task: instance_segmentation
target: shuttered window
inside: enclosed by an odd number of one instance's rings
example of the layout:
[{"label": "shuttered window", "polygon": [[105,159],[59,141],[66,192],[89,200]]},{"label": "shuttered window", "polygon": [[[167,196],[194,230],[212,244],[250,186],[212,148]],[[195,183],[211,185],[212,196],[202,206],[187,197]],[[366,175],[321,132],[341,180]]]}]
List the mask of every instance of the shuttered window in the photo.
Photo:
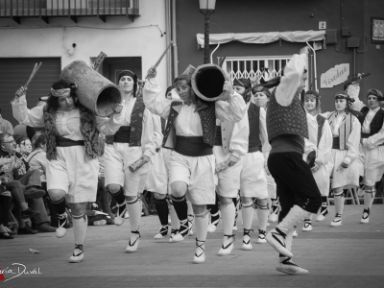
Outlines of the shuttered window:
[{"label": "shuttered window", "polygon": [[27,96],[28,106],[33,107],[38,101],[39,97],[47,95],[53,82],[57,81],[59,77],[61,69],[60,58],[0,58],[0,106],[2,109],[2,116],[13,124],[17,124],[12,115],[10,102],[14,97],[15,91],[26,82],[33,68],[35,63],[41,61],[43,64],[32,81],[28,88]]}]

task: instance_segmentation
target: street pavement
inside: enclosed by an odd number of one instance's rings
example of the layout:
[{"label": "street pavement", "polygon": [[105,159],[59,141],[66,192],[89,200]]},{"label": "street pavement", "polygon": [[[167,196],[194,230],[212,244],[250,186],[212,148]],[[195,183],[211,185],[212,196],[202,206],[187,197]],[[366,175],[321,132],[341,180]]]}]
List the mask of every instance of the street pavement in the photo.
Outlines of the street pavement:
[{"label": "street pavement", "polygon": [[54,288],[67,287],[73,288],[90,287],[271,287],[309,287],[313,288],[348,287],[384,287],[384,204],[375,204],[372,210],[371,223],[365,225],[359,223],[362,206],[346,205],[343,226],[336,228],[329,227],[330,216],[323,222],[314,222],[313,232],[303,232],[299,229],[299,237],[295,239],[293,249],[295,262],[311,271],[308,275],[292,276],[284,275],[276,271],[277,255],[268,244],[255,244],[252,251],[240,251],[242,231],[240,219],[235,248],[230,256],[218,256],[217,252],[221,244],[222,232],[220,223],[217,232],[209,234],[206,246],[207,260],[205,264],[193,264],[194,235],[178,243],[169,243],[168,239],[158,240],[152,239],[159,227],[157,216],[147,216],[142,218],[141,232],[142,236],[138,252],[129,254],[124,253],[129,229],[129,220],[119,227],[113,225],[89,227],[85,249],[85,261],[76,265],[66,262],[73,250],[73,232],[70,228],[65,237],[59,239],[52,233],[42,233],[34,235],[19,235],[13,240],[0,240],[0,287],[50,287]]}]

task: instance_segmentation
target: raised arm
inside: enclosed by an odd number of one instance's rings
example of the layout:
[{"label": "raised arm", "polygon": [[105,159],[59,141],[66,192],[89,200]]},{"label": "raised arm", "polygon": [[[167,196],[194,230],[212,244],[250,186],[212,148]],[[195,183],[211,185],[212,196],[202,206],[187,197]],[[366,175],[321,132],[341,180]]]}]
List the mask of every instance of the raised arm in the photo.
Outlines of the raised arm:
[{"label": "raised arm", "polygon": [[45,105],[38,105],[31,109],[28,109],[27,104],[26,96],[26,92],[23,87],[17,89],[16,96],[13,101],[11,101],[13,117],[21,124],[33,127],[44,127],[44,121],[43,117]]},{"label": "raised arm", "polygon": [[110,117],[96,117],[98,130],[103,134],[106,135],[114,135],[124,123],[124,114],[126,110],[122,105],[119,105],[114,114]]},{"label": "raised arm", "polygon": [[289,106],[298,92],[298,90],[302,88],[304,83],[304,78],[306,71],[307,54],[294,54],[290,60],[287,64],[284,69],[284,76],[282,76],[279,84],[276,89],[275,95],[277,103],[282,106]]},{"label": "raised arm", "polygon": [[151,68],[148,73],[148,74],[143,90],[143,98],[145,106],[153,113],[165,119],[167,119],[170,112],[171,106],[172,101],[165,98],[165,96],[161,94],[161,90],[155,78],[156,74],[156,70]]},{"label": "raised arm", "polygon": [[350,104],[350,109],[355,111],[360,112],[362,108],[366,106],[360,99],[359,96],[360,90],[360,86],[359,82],[354,82],[350,84],[349,84],[346,89],[346,93],[347,93],[349,97],[353,98],[355,100],[354,102]]},{"label": "raised arm", "polygon": [[226,80],[224,84],[223,91],[224,96],[223,100],[219,100],[215,102],[215,106],[216,116],[222,121],[226,120],[236,122],[240,121],[244,116],[247,108],[246,104],[242,96],[234,91],[233,90],[229,80]]}]

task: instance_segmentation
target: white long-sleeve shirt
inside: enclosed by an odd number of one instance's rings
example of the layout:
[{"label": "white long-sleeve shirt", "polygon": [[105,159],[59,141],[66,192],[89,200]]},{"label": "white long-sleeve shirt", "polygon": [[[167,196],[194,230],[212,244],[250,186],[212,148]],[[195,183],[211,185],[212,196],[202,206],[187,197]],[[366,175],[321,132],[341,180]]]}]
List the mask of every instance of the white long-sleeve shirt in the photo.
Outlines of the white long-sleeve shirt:
[{"label": "white long-sleeve shirt", "polygon": [[[161,126],[160,118],[157,116],[152,114],[149,110],[145,108],[144,110],[142,122],[141,147],[144,155],[151,157],[156,153],[156,150],[159,146],[159,140],[161,144]],[[128,99],[124,99],[122,102],[123,107],[121,112],[115,115],[110,118],[102,117],[97,117],[98,127],[101,133],[105,135],[114,135],[118,131],[121,126],[130,126],[131,122],[131,117],[134,106],[138,98],[130,98]]]},{"label": "white long-sleeve shirt", "polygon": [[317,115],[312,115],[307,112],[307,117],[308,131],[309,141],[316,152],[316,161],[319,165],[323,165],[332,160],[332,156],[331,151],[333,138],[331,129],[329,124],[327,120],[325,120],[322,128],[321,137],[320,141],[318,141],[318,130],[319,128],[317,120]]},{"label": "white long-sleeve shirt", "polygon": [[289,106],[292,102],[295,96],[297,95],[298,89],[302,83],[302,78],[306,68],[307,64],[307,54],[294,54],[290,60],[287,64],[284,69],[284,76],[281,77],[280,82],[276,89],[275,93],[275,97],[278,104],[282,106]]},{"label": "white long-sleeve shirt", "polygon": [[[384,123],[381,128],[378,132],[371,136],[367,138],[362,139],[362,145],[370,150],[376,148],[380,145],[384,143]],[[362,132],[365,133],[370,133],[370,125],[377,112],[382,108],[379,107],[373,110],[369,110],[362,126]]]},{"label": "white long-sleeve shirt", "polygon": [[[144,102],[146,106],[151,112],[160,116],[166,120],[171,110],[171,103],[175,100],[169,100],[162,96],[159,85],[157,84],[155,79],[148,79],[145,84],[143,91],[143,96]],[[222,101],[220,100],[215,102],[215,108],[216,116],[222,121],[226,120],[236,122],[241,120],[244,115],[246,110],[246,106],[242,96],[235,92],[228,101]]]},{"label": "white long-sleeve shirt", "polygon": [[[12,108],[13,117],[21,124],[33,127],[44,127],[45,124],[43,115],[44,113],[44,105],[40,105],[36,106],[28,110],[26,97],[24,95],[16,99],[11,102]],[[57,111],[56,117],[55,119],[56,129],[59,135],[64,137],[75,141],[79,140],[83,140],[80,128],[80,113],[79,109],[74,109],[69,111]]]},{"label": "white long-sleeve shirt", "polygon": [[[359,154],[359,148],[361,136],[361,125],[359,121],[355,116],[351,115],[352,119],[352,123],[351,130],[350,134],[346,142],[347,152],[345,157],[343,161],[344,163],[349,164],[355,159],[358,158]],[[339,136],[339,134],[338,130],[344,119],[346,115],[347,114],[341,114],[336,117],[340,117],[341,121],[332,121],[335,123],[330,124],[331,129],[333,136],[334,137]],[[331,112],[327,112],[323,114],[327,119],[332,112]]]}]

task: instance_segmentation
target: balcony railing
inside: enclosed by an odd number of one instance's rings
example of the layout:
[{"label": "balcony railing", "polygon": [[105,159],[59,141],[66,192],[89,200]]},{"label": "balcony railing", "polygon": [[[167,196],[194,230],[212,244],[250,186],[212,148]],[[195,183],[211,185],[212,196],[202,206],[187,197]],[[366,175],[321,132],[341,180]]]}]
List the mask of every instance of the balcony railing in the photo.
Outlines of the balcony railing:
[{"label": "balcony railing", "polygon": [[48,23],[48,17],[69,17],[76,22],[78,17],[83,16],[96,16],[105,21],[107,16],[127,16],[133,20],[134,18],[139,16],[139,0],[0,0],[0,17],[10,17],[19,23],[21,18],[26,17],[39,17]]}]

